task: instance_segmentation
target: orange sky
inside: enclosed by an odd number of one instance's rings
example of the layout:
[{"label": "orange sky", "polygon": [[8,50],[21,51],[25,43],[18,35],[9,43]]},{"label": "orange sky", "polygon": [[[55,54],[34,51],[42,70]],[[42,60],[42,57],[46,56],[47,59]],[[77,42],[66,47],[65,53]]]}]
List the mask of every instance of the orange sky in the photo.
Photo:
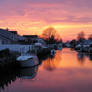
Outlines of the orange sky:
[{"label": "orange sky", "polygon": [[4,1],[1,0],[0,3],[0,28],[8,28],[11,30],[17,30],[19,34],[23,35],[24,34],[41,34],[43,30],[47,28],[48,27],[54,27],[59,33],[63,39],[64,40],[68,40],[74,38],[76,38],[76,36],[80,31],[84,31],[86,35],[88,35],[92,33],[91,31],[92,29],[92,1],[90,0],[70,0],[72,1],[66,0],[33,0],[8,0]]}]

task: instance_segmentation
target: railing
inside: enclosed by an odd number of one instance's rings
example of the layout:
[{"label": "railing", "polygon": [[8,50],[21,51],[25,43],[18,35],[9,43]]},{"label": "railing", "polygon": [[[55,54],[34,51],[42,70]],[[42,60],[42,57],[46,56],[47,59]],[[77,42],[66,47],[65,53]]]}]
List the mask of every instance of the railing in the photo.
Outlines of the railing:
[{"label": "railing", "polygon": [[0,50],[9,49],[11,51],[16,51],[21,53],[25,53],[29,51],[30,49],[30,52],[33,48],[33,45],[20,45],[15,44],[11,45],[0,45]]}]

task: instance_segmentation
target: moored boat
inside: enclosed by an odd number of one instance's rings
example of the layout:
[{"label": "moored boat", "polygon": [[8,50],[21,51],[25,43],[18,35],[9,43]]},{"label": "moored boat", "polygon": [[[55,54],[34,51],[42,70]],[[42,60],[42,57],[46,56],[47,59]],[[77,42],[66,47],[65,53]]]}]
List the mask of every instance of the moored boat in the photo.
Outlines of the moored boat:
[{"label": "moored boat", "polygon": [[32,67],[38,65],[39,63],[38,57],[36,55],[32,55],[28,54],[30,55],[22,55],[17,58],[17,61],[19,61],[21,67]]},{"label": "moored boat", "polygon": [[56,50],[54,49],[51,50],[51,54],[53,57],[56,53]]}]

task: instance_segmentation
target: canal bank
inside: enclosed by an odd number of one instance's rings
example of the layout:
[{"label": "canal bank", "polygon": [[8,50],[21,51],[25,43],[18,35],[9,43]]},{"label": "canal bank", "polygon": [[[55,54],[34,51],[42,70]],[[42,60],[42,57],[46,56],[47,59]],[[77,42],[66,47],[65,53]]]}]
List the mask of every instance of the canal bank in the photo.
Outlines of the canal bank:
[{"label": "canal bank", "polygon": [[7,49],[0,51],[0,72],[1,72],[6,69],[6,70],[10,68],[14,69],[12,68],[18,68],[19,66],[18,62],[16,61],[16,57],[17,57],[19,53],[16,52],[15,54],[13,51],[13,53],[8,50],[10,49]]},{"label": "canal bank", "polygon": [[[5,68],[3,67],[8,67],[6,68],[17,66],[15,67],[19,67],[21,59],[20,61],[17,61],[17,58],[21,56],[22,57],[22,61],[25,56],[27,60],[27,56],[29,61],[29,56],[32,58],[30,58],[32,61],[33,54],[39,59],[41,58],[49,55],[50,57],[50,54],[52,58],[54,56],[56,52],[54,48],[52,49],[47,46],[32,45],[0,45],[0,68],[3,69]],[[39,60],[38,59],[39,63],[38,61],[37,65],[41,63],[41,61]],[[25,63],[27,61],[26,59]],[[33,66],[36,64],[32,65]],[[35,62],[34,60],[33,62]]]}]

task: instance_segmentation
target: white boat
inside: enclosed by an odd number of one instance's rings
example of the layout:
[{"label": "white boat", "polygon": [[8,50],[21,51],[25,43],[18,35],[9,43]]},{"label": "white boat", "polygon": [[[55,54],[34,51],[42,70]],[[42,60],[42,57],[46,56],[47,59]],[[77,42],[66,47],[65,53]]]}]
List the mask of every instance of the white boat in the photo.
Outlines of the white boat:
[{"label": "white boat", "polygon": [[53,57],[56,53],[56,50],[54,49],[51,50],[51,54]]},{"label": "white boat", "polygon": [[18,61],[20,62],[20,66],[23,67],[32,67],[38,65],[39,63],[38,57],[35,55],[22,55],[18,57],[17,60]]}]

